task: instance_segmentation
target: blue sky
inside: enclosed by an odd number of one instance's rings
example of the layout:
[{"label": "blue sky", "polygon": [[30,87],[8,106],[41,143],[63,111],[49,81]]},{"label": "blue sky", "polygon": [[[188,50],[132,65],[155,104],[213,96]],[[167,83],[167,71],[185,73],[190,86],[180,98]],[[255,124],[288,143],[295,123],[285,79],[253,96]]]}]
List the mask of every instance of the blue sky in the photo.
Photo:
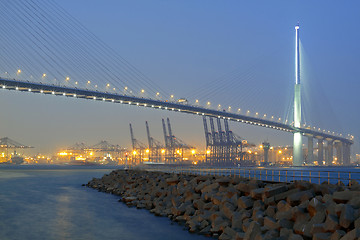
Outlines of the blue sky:
[{"label": "blue sky", "polygon": [[[155,82],[178,97],[196,98],[196,93],[204,92],[211,82],[220,77],[235,70],[239,72],[239,79],[231,80],[241,82],[241,77],[252,69],[251,76],[245,84],[223,89],[215,97],[207,96],[214,104],[231,103],[234,108],[245,106],[251,110],[271,114],[272,107],[278,111],[277,115],[285,116],[285,109],[291,99],[292,84],[294,75],[294,26],[299,20],[303,53],[303,80],[309,94],[306,112],[317,126],[323,126],[329,130],[352,134],[359,139],[360,131],[357,123],[360,117],[358,92],[360,85],[358,81],[360,61],[359,4],[355,1],[180,1],[127,1],[63,0],[57,2],[85,26],[123,57],[134,65]],[[137,137],[146,143],[144,120],[148,120],[154,137],[162,141],[161,117],[171,117],[175,134],[189,144],[204,146],[204,137],[201,118],[191,116],[104,103],[48,96],[2,91],[0,95],[1,107],[4,111],[0,130],[3,135],[36,147],[36,151],[47,152],[79,142],[94,144],[103,139],[126,146],[130,146],[128,123],[132,122]],[[272,145],[284,145],[291,144],[292,135],[240,125],[231,124],[232,129],[239,135],[257,144],[267,138]],[[246,96],[251,95],[248,99],[232,97],[237,94]],[[358,143],[354,150],[359,153]],[[271,105],[273,98],[275,107]]]}]

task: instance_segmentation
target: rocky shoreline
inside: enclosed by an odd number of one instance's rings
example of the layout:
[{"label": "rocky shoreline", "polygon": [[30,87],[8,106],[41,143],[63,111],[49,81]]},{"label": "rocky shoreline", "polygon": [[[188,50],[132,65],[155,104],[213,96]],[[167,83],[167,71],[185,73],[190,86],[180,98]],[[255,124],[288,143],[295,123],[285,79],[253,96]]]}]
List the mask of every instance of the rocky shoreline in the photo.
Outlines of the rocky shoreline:
[{"label": "rocky shoreline", "polygon": [[178,223],[186,226],[190,232],[196,233],[223,240],[230,239],[254,239],[258,240],[267,239],[313,239],[322,240],[329,239],[333,240],[338,239],[345,240],[360,239],[360,186],[356,181],[352,182],[351,187],[326,184],[313,184],[303,181],[297,181],[293,183],[279,183],[267,182],[236,177],[182,175],[138,170],[116,170],[99,179],[95,178],[88,182],[87,186],[103,192],[114,194],[121,197],[121,201],[130,206],[147,209],[158,216],[165,216]]}]

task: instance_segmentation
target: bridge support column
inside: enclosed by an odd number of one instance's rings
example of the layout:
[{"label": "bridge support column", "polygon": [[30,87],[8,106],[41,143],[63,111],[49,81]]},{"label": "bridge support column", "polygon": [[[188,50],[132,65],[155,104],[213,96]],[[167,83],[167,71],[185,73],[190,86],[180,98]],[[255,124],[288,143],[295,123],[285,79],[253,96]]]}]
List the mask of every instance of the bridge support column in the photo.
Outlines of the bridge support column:
[{"label": "bridge support column", "polygon": [[342,142],[336,142],[335,145],[337,160],[338,164],[342,165],[343,163],[342,145]]},{"label": "bridge support column", "polygon": [[342,142],[342,146],[343,158],[343,165],[350,165],[350,144],[344,143],[346,142]]},{"label": "bridge support column", "polygon": [[308,164],[312,164],[313,162],[313,136],[308,136],[308,151],[307,162]]},{"label": "bridge support column", "polygon": [[324,139],[318,139],[318,165],[323,165],[324,157],[323,140]]},{"label": "bridge support column", "polygon": [[296,132],[295,134],[294,132],[293,147],[293,166],[300,166],[303,164],[303,160],[302,143],[302,135],[300,132]]},{"label": "bridge support column", "polygon": [[328,140],[327,142],[327,146],[326,150],[327,152],[326,161],[326,165],[332,165],[333,159],[333,140]]}]

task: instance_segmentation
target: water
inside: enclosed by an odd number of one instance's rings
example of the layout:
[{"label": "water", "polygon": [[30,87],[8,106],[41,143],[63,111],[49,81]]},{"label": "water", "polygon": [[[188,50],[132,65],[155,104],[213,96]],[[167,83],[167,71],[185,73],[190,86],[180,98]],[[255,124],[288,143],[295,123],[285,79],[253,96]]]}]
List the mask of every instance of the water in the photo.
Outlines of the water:
[{"label": "water", "polygon": [[125,204],[118,202],[119,197],[99,192],[93,189],[82,187],[81,184],[86,183],[94,177],[101,177],[113,169],[107,168],[76,166],[69,167],[49,166],[0,166],[0,240],[31,239],[43,240],[62,239],[124,239],[128,240],[135,239],[209,239],[203,236],[192,234],[184,230],[182,226],[172,224],[170,220],[164,217],[157,217],[145,210],[133,208],[128,208]]}]

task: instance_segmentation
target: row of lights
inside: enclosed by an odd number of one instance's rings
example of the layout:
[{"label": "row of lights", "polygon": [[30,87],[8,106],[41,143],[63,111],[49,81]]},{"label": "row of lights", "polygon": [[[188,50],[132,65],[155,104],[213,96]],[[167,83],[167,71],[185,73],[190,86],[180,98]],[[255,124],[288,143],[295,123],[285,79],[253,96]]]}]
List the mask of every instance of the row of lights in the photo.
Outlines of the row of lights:
[{"label": "row of lights", "polygon": [[[334,135],[342,136],[342,134],[335,134],[335,132],[325,131],[327,130],[322,130],[323,133],[326,133]],[[279,130],[283,130],[291,132],[290,131],[290,130],[285,129],[271,126],[273,127],[271,128],[275,128]],[[265,126],[264,124],[254,123],[250,122],[250,124]],[[17,74],[21,74],[23,70],[19,69],[18,68],[17,73]],[[42,76],[44,79],[47,75],[48,74],[44,73],[43,72]],[[65,79],[67,81],[71,80],[69,76],[68,75]],[[142,89],[141,88],[141,93],[144,94],[146,90]],[[211,101],[207,101],[207,106],[211,105]],[[355,137],[349,134],[347,135],[352,139]],[[174,95],[169,95],[172,100],[174,99]],[[110,83],[106,84],[107,89],[108,88],[110,87]],[[124,91],[128,91],[128,87],[124,87]],[[257,116],[258,118],[259,114],[257,111],[255,114],[256,118]],[[263,114],[263,118],[267,118],[267,114]],[[195,100],[196,104],[200,103],[198,99]],[[251,111],[247,110],[246,114],[249,115]],[[221,105],[219,104],[217,109],[221,109]],[[231,106],[229,106],[227,110],[231,111]],[[157,91],[156,96],[158,96],[161,94]],[[271,120],[273,120],[275,116],[271,116]],[[88,82],[87,80],[87,84],[91,83],[90,79]],[[238,112],[239,114],[241,110],[239,107]],[[318,131],[321,132],[321,128],[318,128]],[[281,120],[281,118],[278,118],[279,123]],[[76,80],[75,84],[77,85],[78,83]],[[117,89],[113,88],[114,92]],[[29,92],[31,92],[31,89],[28,89]],[[64,97],[65,96],[67,94],[63,93]],[[93,97],[94,100],[96,100],[96,97]],[[316,127],[313,127],[314,130],[316,130]],[[42,89],[40,93],[43,93]],[[56,94],[53,91],[52,94]],[[74,97],[76,97],[76,94],[74,94]],[[304,124],[304,127],[306,127],[306,124]],[[97,88],[97,85],[94,86]],[[284,122],[287,123],[287,120]],[[5,86],[2,87],[5,88]],[[18,88],[15,89],[18,90]],[[111,101],[114,102],[114,100]],[[161,108],[161,106],[158,107]],[[164,108],[167,109],[167,107]],[[308,126],[308,127],[312,128],[309,126]]]},{"label": "row of lights", "polygon": [[[268,128],[271,128],[284,131],[291,132],[291,130],[279,127],[277,127],[265,124],[258,123],[250,121],[241,120],[242,123],[248,123],[246,124],[256,125]],[[161,106],[157,106],[151,105],[152,108],[158,107],[159,109],[163,108]],[[349,134],[347,135],[352,139],[355,137]],[[134,103],[134,105],[140,106],[140,103]],[[55,95],[55,93],[53,90],[50,94]],[[98,98],[94,96],[93,99],[95,100],[99,99]],[[71,96],[75,97],[77,97],[76,93]],[[114,98],[109,101],[114,102],[115,102]],[[39,91],[42,93],[44,93],[43,89]],[[106,101],[105,97],[101,99],[104,101]],[[66,96],[66,93],[62,93],[63,96]],[[130,105],[133,103],[129,101],[128,104]],[[147,104],[143,104],[144,107],[147,107]],[[168,110],[168,107],[164,107],[165,110]],[[172,111],[175,111],[175,108],[171,108]],[[6,86],[4,84],[2,88],[6,88]],[[30,92],[32,91],[29,87],[28,91]],[[240,122],[239,118],[238,120],[237,118],[236,121]],[[19,90],[18,86],[17,88],[16,86],[16,90]],[[121,101],[120,99],[120,103],[123,103],[122,99]],[[176,109],[179,111],[181,111],[181,109]],[[196,114],[199,114],[199,112],[196,112]],[[218,116],[219,119],[222,116]],[[203,112],[202,115],[205,115]],[[229,117],[228,120],[231,120]],[[71,95],[71,94],[69,95],[70,97]],[[222,118],[225,119],[225,117]],[[232,120],[236,120],[234,119],[232,119]],[[328,131],[329,133],[331,132],[329,131]],[[340,136],[342,135],[341,133]]]}]

